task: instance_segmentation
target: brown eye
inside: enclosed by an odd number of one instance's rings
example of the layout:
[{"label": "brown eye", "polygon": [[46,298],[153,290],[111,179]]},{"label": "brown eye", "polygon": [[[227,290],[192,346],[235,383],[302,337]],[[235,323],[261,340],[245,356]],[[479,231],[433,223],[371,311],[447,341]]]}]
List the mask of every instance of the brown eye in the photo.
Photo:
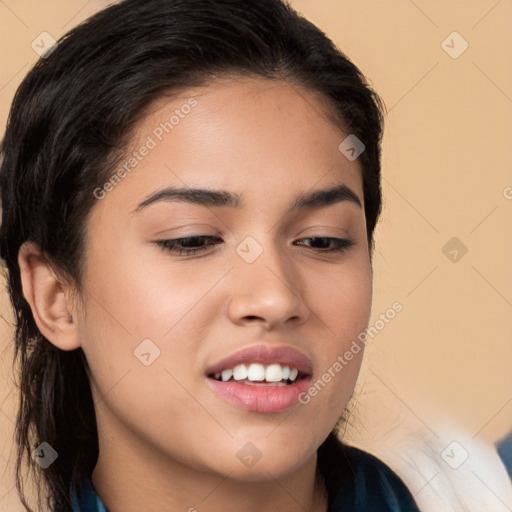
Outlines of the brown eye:
[{"label": "brown eye", "polygon": [[312,248],[317,250],[321,252],[341,252],[347,249],[355,244],[355,242],[349,239],[336,238],[332,237],[311,237],[302,239],[302,241],[312,241],[314,245],[308,245]]},{"label": "brown eye", "polygon": [[163,249],[172,253],[180,255],[188,255],[197,253],[208,249],[208,247],[222,243],[222,238],[215,236],[207,236],[209,235],[202,236],[196,235],[198,236],[193,236],[175,239],[161,240],[154,242]]}]

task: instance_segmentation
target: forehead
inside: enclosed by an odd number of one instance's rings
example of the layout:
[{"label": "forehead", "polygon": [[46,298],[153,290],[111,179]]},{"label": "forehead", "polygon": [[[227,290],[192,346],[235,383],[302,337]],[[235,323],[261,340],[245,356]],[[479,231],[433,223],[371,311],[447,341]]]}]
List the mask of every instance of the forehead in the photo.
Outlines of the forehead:
[{"label": "forehead", "polygon": [[186,89],[169,97],[162,97],[153,103],[135,129],[126,153],[112,172],[112,191],[108,195],[109,201],[121,201],[131,209],[136,208],[144,196],[166,186],[219,188],[232,191],[248,199],[253,195],[260,201],[286,195],[288,204],[290,194],[299,194],[316,186],[320,188],[339,183],[347,185],[362,198],[361,172],[358,161],[350,161],[337,149],[348,134],[336,121],[327,101],[321,94],[309,91],[287,82],[253,78],[221,79],[206,86]]}]

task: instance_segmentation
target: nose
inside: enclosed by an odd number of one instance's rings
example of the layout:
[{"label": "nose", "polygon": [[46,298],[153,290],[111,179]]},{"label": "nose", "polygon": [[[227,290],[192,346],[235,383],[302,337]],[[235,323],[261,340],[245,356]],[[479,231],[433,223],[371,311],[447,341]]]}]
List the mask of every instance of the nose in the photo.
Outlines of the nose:
[{"label": "nose", "polygon": [[230,320],[237,325],[260,324],[268,330],[287,325],[299,325],[307,320],[311,312],[305,302],[304,291],[304,279],[294,267],[289,258],[283,254],[283,250],[267,244],[262,253],[253,263],[248,263],[240,259],[236,265],[232,276],[235,282],[227,309]]}]

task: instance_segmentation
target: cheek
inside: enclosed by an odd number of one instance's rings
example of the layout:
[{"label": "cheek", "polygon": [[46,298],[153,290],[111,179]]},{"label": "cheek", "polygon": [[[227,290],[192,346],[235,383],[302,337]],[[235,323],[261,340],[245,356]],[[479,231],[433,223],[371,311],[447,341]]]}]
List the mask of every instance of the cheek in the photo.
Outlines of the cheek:
[{"label": "cheek", "polygon": [[[105,245],[92,251],[86,271],[85,315],[80,326],[80,338],[99,393],[104,394],[123,380],[122,386],[132,390],[134,400],[140,392],[154,393],[154,389],[165,390],[165,394],[174,396],[178,411],[180,407],[179,401],[183,391],[170,375],[174,376],[181,382],[190,378],[190,369],[213,321],[216,311],[211,305],[210,297],[204,298],[205,294],[226,272],[222,269],[212,269],[208,274],[190,266],[172,267],[163,253],[152,259],[142,257],[133,250],[118,250],[121,245],[109,246]],[[153,401],[145,399],[140,402],[142,406]]]},{"label": "cheek", "polygon": [[308,395],[304,399],[304,403],[308,402],[307,407],[313,406],[315,413],[323,416],[327,422],[334,423],[342,412],[351,396],[358,376],[364,351],[364,344],[357,338],[367,328],[371,312],[372,288],[372,278],[369,265],[363,264],[347,267],[322,278],[317,276],[311,288],[309,303],[314,311],[319,327],[315,338],[319,338],[318,334],[323,333],[318,341],[322,346],[322,350],[318,351],[320,363]]},{"label": "cheek", "polygon": [[152,338],[162,340],[168,337],[200,300],[208,288],[208,282],[216,276],[205,276],[195,268],[172,266],[164,254],[150,254],[149,259],[144,251],[127,248],[122,251],[107,247],[97,249],[95,256],[89,263],[88,283],[95,300],[91,302],[92,314],[101,316],[109,325],[118,324],[124,334],[128,333],[135,343],[136,339]]},{"label": "cheek", "polygon": [[[212,465],[211,460],[235,461],[239,445],[231,446],[230,438],[221,426],[222,418],[216,410],[205,407],[205,401],[195,399],[198,382],[193,373],[196,357],[218,310],[212,307],[210,297],[200,300],[219,278],[213,273],[201,276],[167,271],[156,275],[141,268],[125,273],[126,267],[118,261],[100,280],[91,279],[91,292],[97,300],[89,299],[86,306],[87,315],[82,326],[83,347],[93,376],[93,388],[98,426],[104,430],[104,437],[114,436],[125,441],[127,451],[145,450],[149,444],[184,464],[191,464],[203,470]],[[218,439],[222,449],[219,455],[212,446],[211,438]],[[145,353],[149,353],[149,365],[144,365]],[[144,339],[146,344],[144,350],[137,349]],[[206,431],[209,441],[203,441]]]},{"label": "cheek", "polygon": [[315,313],[323,323],[328,337],[332,342],[331,347],[341,350],[366,328],[370,318],[372,295],[372,279],[370,267],[362,258],[354,265],[349,265],[342,267],[337,271],[331,271],[322,275],[317,274],[314,279],[310,281],[309,301]]}]

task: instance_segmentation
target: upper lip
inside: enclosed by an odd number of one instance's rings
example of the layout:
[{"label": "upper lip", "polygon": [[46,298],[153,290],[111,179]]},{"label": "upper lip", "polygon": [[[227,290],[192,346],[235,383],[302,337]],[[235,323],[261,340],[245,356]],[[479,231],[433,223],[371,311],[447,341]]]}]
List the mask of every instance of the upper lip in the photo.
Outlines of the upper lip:
[{"label": "upper lip", "polygon": [[233,368],[237,365],[247,363],[253,363],[268,364],[277,363],[282,365],[297,368],[301,374],[308,376],[312,374],[313,370],[313,364],[309,358],[299,351],[289,346],[282,345],[280,346],[270,346],[261,344],[248,347],[237,351],[209,367],[206,372],[207,376],[219,373],[228,368]]}]

